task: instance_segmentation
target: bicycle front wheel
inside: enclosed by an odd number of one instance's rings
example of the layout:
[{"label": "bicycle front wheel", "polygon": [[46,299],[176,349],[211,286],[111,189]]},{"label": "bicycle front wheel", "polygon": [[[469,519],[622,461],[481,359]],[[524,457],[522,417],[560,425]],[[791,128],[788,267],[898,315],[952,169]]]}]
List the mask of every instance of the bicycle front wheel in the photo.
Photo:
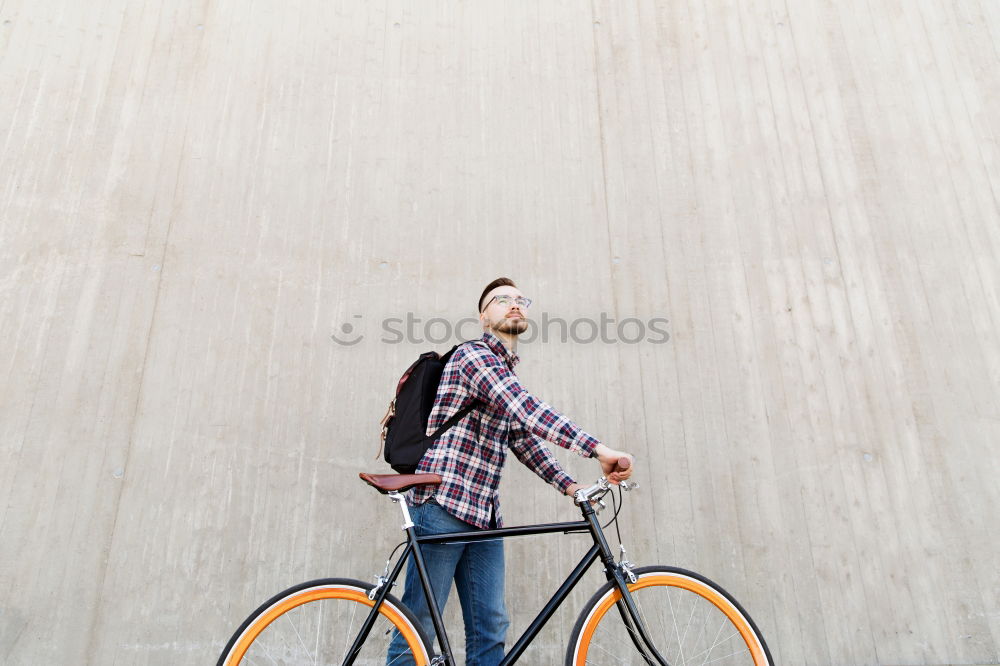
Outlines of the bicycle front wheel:
[{"label": "bicycle front wheel", "polygon": [[[312,581],[298,585],[276,595],[254,611],[233,635],[219,659],[218,666],[265,664],[281,666],[343,664],[350,649],[374,603],[367,595],[374,585],[355,580],[330,578]],[[408,651],[395,663],[425,666],[430,662],[430,643],[412,612],[393,596],[389,594],[380,607],[376,622],[356,656],[355,664],[367,666],[385,665],[389,644],[397,631],[403,635]]]},{"label": "bicycle front wheel", "polygon": [[[628,586],[651,643],[670,666],[694,664],[770,666],[773,662],[763,637],[750,617],[734,598],[719,586],[699,574],[673,567],[652,566],[634,569],[638,581]],[[566,666],[582,666],[586,664],[658,664],[656,658],[649,652],[630,619],[619,590],[610,582],[600,588],[584,608],[573,630],[566,658]]]}]

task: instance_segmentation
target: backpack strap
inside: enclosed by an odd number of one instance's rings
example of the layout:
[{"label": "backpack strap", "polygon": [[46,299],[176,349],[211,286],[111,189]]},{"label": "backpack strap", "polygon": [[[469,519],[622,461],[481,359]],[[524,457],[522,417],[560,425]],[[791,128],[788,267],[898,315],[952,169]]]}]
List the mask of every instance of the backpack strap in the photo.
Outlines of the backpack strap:
[{"label": "backpack strap", "polygon": [[[427,438],[430,442],[434,442],[443,434],[475,409],[486,404],[480,400],[475,398],[475,400],[448,419],[431,435]],[[461,345],[471,343],[482,342],[478,337],[473,339],[466,340],[456,345],[441,358],[449,360],[454,353]]]},{"label": "backpack strap", "polygon": [[481,401],[477,399],[449,418],[431,435],[427,439],[432,442],[437,440],[441,435],[459,422],[463,418],[477,408],[483,405]]}]

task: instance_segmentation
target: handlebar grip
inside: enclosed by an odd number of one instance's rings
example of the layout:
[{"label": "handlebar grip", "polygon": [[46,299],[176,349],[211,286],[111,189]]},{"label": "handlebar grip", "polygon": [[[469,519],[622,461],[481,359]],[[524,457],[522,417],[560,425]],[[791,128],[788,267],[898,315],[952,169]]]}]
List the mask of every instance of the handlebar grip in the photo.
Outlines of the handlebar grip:
[{"label": "handlebar grip", "polygon": [[622,472],[627,470],[631,467],[632,461],[627,455],[618,459],[614,471],[618,472]]}]

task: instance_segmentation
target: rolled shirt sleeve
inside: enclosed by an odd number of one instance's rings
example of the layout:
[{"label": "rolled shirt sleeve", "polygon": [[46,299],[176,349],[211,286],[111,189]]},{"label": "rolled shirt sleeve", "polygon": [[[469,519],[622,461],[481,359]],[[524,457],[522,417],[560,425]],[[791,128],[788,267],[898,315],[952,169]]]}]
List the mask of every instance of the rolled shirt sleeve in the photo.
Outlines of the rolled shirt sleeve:
[{"label": "rolled shirt sleeve", "polygon": [[575,482],[564,470],[549,448],[545,445],[544,441],[527,432],[519,425],[512,425],[511,432],[510,448],[522,463],[545,481],[564,494],[569,487]]},{"label": "rolled shirt sleeve", "polygon": [[[515,375],[493,354],[469,354],[463,357],[460,370],[476,398],[500,407],[513,422],[520,425],[527,434],[552,443],[585,457],[589,457],[599,443],[597,439],[585,432],[568,418],[556,411],[552,407],[531,395],[521,384]],[[519,440],[526,442],[532,438],[524,437]],[[529,450],[533,444],[524,444]],[[515,450],[520,460],[521,455]]]}]

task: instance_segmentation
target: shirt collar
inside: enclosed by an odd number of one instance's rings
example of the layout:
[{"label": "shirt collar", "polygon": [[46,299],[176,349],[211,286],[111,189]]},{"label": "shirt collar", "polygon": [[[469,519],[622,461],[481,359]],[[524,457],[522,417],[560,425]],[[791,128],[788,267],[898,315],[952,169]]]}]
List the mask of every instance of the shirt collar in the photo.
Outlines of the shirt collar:
[{"label": "shirt collar", "polygon": [[518,355],[510,351],[497,336],[488,331],[483,334],[482,339],[493,352],[502,359],[512,368],[519,363],[520,359]]}]

